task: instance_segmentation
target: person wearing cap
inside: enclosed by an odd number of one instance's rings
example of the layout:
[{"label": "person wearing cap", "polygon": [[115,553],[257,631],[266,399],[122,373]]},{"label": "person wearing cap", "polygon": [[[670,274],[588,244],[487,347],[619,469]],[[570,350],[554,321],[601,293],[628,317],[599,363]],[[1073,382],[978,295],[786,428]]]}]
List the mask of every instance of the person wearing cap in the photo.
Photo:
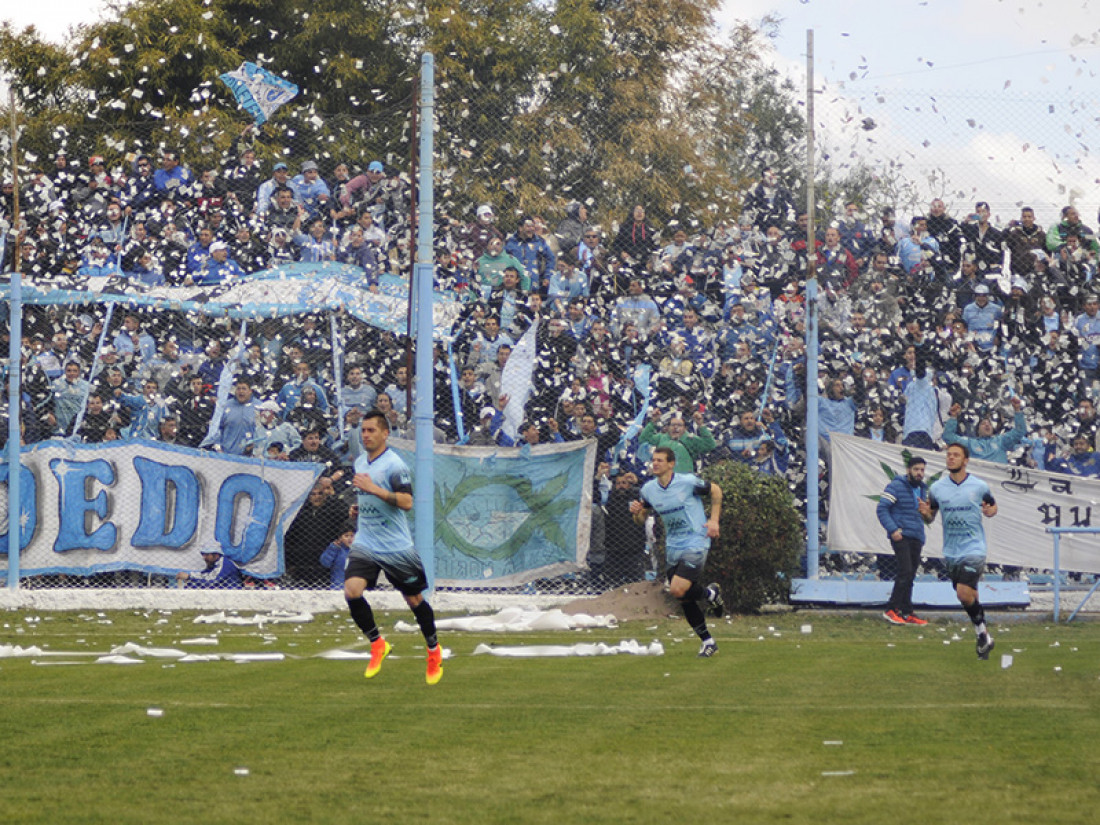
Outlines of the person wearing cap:
[{"label": "person wearing cap", "polygon": [[478,422],[473,427],[469,427],[469,422],[467,422],[467,446],[492,446],[497,443],[497,432],[503,420],[503,414],[494,407],[486,405],[480,409]]},{"label": "person wearing cap", "polygon": [[384,165],[381,161],[375,160],[370,163],[365,173],[354,178],[347,186],[347,194],[353,204],[366,206],[372,213],[375,223],[383,229],[390,228],[407,212],[405,200],[405,186],[399,178],[386,176]]},{"label": "person wearing cap", "polygon": [[504,269],[513,268],[520,274],[520,288],[525,292],[530,290],[530,278],[526,275],[523,263],[517,258],[504,250],[504,242],[502,237],[493,237],[488,242],[483,254],[475,262],[477,290],[483,300],[489,300],[492,290],[502,286]]},{"label": "person wearing cap", "polygon": [[161,158],[161,167],[154,172],[154,183],[161,198],[166,198],[178,203],[187,200],[190,196],[190,189],[194,181],[193,176],[189,169],[180,164],[178,154],[173,151],[163,151]]},{"label": "person wearing cap", "polygon": [[205,565],[203,570],[195,572],[179,571],[177,575],[177,586],[189,589],[240,589],[243,585],[242,573],[235,562],[224,554],[221,545],[214,544],[199,550]]},{"label": "person wearing cap", "polygon": [[991,353],[998,342],[1000,321],[1003,314],[1003,306],[990,300],[990,287],[984,283],[979,283],[973,288],[974,300],[963,308],[962,318],[966,323],[976,347],[982,352]]},{"label": "person wearing cap", "polygon": [[280,419],[281,406],[275,400],[266,400],[256,407],[256,427],[253,435],[247,445],[246,452],[254,457],[263,458],[269,446],[275,442],[280,442],[288,453],[298,448],[302,440],[298,429],[291,424]]},{"label": "person wearing cap", "polygon": [[486,254],[491,242],[498,239],[501,241],[500,248],[503,248],[504,235],[495,224],[495,216],[492,205],[484,203],[477,208],[475,221],[464,225],[458,225],[455,229],[455,238],[459,252],[466,252],[473,260],[477,260]]},{"label": "person wearing cap", "polygon": [[906,474],[894,476],[879,497],[876,514],[890,541],[897,565],[893,588],[883,615],[886,620],[893,624],[926,625],[927,621],[916,616],[913,611],[912,594],[915,576],[920,564],[922,550],[925,542],[925,523],[919,511],[920,501],[927,501],[928,489],[924,481],[926,462],[922,456],[912,455],[908,458]]},{"label": "person wearing cap", "polygon": [[255,197],[255,210],[259,216],[264,217],[275,204],[275,195],[278,190],[285,188],[291,188],[291,199],[295,199],[294,189],[290,185],[289,172],[286,162],[279,161],[275,163],[272,172],[272,177],[260,184]]},{"label": "person wearing cap", "polygon": [[326,205],[332,196],[328,185],[320,176],[316,161],[308,160],[302,164],[300,174],[296,176],[290,181],[290,185],[296,194],[296,198],[306,209],[310,219],[326,216]]}]

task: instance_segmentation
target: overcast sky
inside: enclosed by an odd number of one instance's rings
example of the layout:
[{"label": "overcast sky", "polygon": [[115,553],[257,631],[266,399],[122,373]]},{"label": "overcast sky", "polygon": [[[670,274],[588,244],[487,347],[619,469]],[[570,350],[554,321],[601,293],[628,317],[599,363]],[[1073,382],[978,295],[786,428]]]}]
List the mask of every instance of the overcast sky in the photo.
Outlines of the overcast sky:
[{"label": "overcast sky", "polygon": [[[727,0],[720,19],[757,21],[768,13],[783,19],[772,60],[804,89],[806,29],[814,30],[819,139],[839,168],[858,157],[886,167],[893,160],[895,172],[917,182],[931,194],[943,194],[958,214],[969,211],[976,199],[989,200],[1002,223],[1015,216],[1021,204],[1034,205],[1047,222],[1064,202],[1077,201],[1086,215],[1095,216],[1100,200],[1100,165],[1090,144],[1096,125],[1095,63],[1100,61],[1100,34],[1089,23],[1100,6],[1099,0],[944,0]],[[48,38],[61,39],[70,25],[97,19],[105,7],[97,0],[50,0],[48,16],[30,2],[0,12],[19,27],[34,23]]]}]

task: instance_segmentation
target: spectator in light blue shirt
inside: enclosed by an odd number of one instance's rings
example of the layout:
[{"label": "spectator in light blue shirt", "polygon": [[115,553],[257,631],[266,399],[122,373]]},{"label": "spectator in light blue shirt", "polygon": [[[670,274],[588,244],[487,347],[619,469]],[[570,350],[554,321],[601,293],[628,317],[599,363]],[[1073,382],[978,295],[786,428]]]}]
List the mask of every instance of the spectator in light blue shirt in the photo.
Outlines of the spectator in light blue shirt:
[{"label": "spectator in light blue shirt", "polygon": [[296,200],[305,207],[311,218],[323,215],[326,210],[326,205],[332,195],[327,184],[320,176],[317,164],[311,160],[303,163],[300,174],[296,176],[289,182],[296,195]]},{"label": "spectator in light blue shirt", "polygon": [[570,300],[589,296],[589,286],[587,277],[582,271],[578,270],[572,262],[563,257],[558,262],[558,267],[550,277],[548,295],[552,310],[564,314]]},{"label": "spectator in light blue shirt", "polygon": [[336,254],[336,243],[327,231],[323,218],[317,217],[310,222],[308,228],[308,234],[296,233],[293,240],[299,249],[299,260],[303,262],[318,262],[335,260]]},{"label": "spectator in light blue shirt", "polygon": [[235,385],[233,397],[229,399],[225,406],[214,441],[214,447],[228,454],[243,455],[245,448],[252,439],[256,427],[255,418],[257,403],[253,398],[251,385],[245,380],[238,380]]},{"label": "spectator in light blue shirt", "polygon": [[990,291],[987,284],[981,283],[973,287],[974,301],[963,308],[963,319],[966,323],[976,347],[983,352],[991,352],[996,344],[1000,320],[1003,314],[1003,308],[998,304],[990,301]]},{"label": "spectator in light blue shirt", "polygon": [[342,407],[341,414],[345,413],[347,409],[358,407],[363,413],[373,409],[377,395],[376,389],[365,381],[362,368],[358,366],[352,366],[347,372],[347,382],[342,389],[340,399]]},{"label": "spectator in light blue shirt", "polygon": [[190,277],[194,285],[215,285],[242,279],[246,274],[236,261],[229,257],[228,245],[221,241],[216,241],[210,245],[210,256],[201,270]]},{"label": "spectator in light blue shirt", "polygon": [[161,421],[168,415],[164,400],[159,395],[159,387],[155,379],[150,378],[144,382],[142,395],[133,395],[123,394],[120,399],[121,403],[131,411],[131,424],[124,430],[123,435],[129,438],[141,438],[155,440],[159,437]]},{"label": "spectator in light blue shirt", "polygon": [[1091,294],[1086,297],[1084,312],[1075,319],[1073,326],[1079,339],[1080,349],[1080,365],[1084,379],[1090,383],[1100,378],[1100,311],[1100,299],[1095,295]]},{"label": "spectator in light blue shirt", "polygon": [[1000,434],[995,436],[993,423],[991,417],[985,416],[978,423],[976,436],[958,436],[958,416],[961,411],[961,405],[954,403],[949,412],[949,419],[944,426],[943,439],[948,445],[959,444],[966,447],[971,457],[1002,464],[1008,464],[1008,451],[1014,448],[1022,442],[1027,432],[1026,420],[1022,411],[1023,404],[1019,397],[1012,397],[1011,402],[1015,412],[1013,427]]}]

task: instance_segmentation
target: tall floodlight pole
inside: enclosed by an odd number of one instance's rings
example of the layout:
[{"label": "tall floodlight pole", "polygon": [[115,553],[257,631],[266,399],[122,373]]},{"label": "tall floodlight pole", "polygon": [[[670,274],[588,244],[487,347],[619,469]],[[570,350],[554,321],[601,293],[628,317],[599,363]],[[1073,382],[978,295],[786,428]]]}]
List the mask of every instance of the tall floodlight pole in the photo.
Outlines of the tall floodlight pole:
[{"label": "tall floodlight pole", "polygon": [[427,573],[429,589],[434,588],[435,576],[434,547],[434,458],[433,325],[434,267],[433,232],[434,193],[433,184],[434,87],[434,57],[427,52],[421,59],[420,102],[420,140],[416,261],[413,273],[416,303],[416,395],[414,403],[415,438],[414,541]]},{"label": "tall floodlight pole", "polygon": [[9,90],[9,101],[11,124],[11,155],[12,177],[14,183],[12,228],[16,236],[10,279],[9,322],[10,335],[8,361],[8,432],[7,451],[8,475],[8,555],[7,586],[15,591],[19,585],[21,524],[21,432],[20,423],[21,401],[21,296],[20,245],[18,241],[18,230],[20,219],[18,165],[18,141],[16,107],[14,90]]},{"label": "tall floodlight pole", "polygon": [[806,479],[807,532],[806,559],[807,578],[816,579],[819,574],[819,481],[818,476],[819,454],[818,383],[818,285],[816,271],[815,189],[814,178],[815,173],[814,54],[814,32],[811,28],[807,32],[807,85],[806,89],[807,111],[806,169],[807,226],[806,315]]}]

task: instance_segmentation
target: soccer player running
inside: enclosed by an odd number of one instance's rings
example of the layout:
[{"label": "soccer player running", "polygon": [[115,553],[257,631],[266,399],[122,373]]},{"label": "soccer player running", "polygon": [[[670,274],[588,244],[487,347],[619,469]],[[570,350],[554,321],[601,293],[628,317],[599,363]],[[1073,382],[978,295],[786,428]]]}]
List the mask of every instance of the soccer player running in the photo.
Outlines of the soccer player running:
[{"label": "soccer player running", "polygon": [[375,586],[380,572],[384,572],[392,585],[402,594],[417,620],[428,649],[426,679],[429,685],[437,684],[442,674],[442,652],[437,639],[434,612],[421,593],[427,588],[427,577],[422,561],[413,545],[406,513],[414,504],[408,466],[388,445],[389,423],[384,413],[373,409],[364,416],[360,427],[364,453],[355,459],[353,485],[358,492],[358,526],[350,550],[345,576],[344,592],[352,618],[371,642],[370,658],[365,674],[367,680],[376,676],[391,648],[379,631],[372,610],[362,593]]},{"label": "soccer player running", "polygon": [[[712,615],[722,616],[724,608],[718,584],[712,583],[704,589],[699,582],[709,551],[711,539],[718,537],[722,497],[722,488],[691,473],[675,473],[676,455],[670,447],[657,447],[653,452],[651,467],[654,477],[641,487],[640,500],[631,501],[629,507],[635,521],[643,525],[650,511],[654,511],[661,517],[666,533],[666,574],[673,597],[680,600],[686,620],[702,641],[698,656],[705,659],[717,653],[717,645],[707,628],[705,616],[698,602],[705,598]],[[700,497],[709,495],[711,504],[710,518],[706,517]]]},{"label": "soccer player running", "polygon": [[937,511],[942,511],[943,535],[943,548],[947,570],[959,600],[975,627],[977,656],[985,661],[995,646],[986,626],[984,611],[978,599],[978,584],[985,567],[987,548],[982,518],[997,515],[997,505],[986,482],[968,473],[969,450],[962,444],[948,445],[945,458],[948,475],[932,483],[927,498],[918,505],[924,522],[931,524]]}]

